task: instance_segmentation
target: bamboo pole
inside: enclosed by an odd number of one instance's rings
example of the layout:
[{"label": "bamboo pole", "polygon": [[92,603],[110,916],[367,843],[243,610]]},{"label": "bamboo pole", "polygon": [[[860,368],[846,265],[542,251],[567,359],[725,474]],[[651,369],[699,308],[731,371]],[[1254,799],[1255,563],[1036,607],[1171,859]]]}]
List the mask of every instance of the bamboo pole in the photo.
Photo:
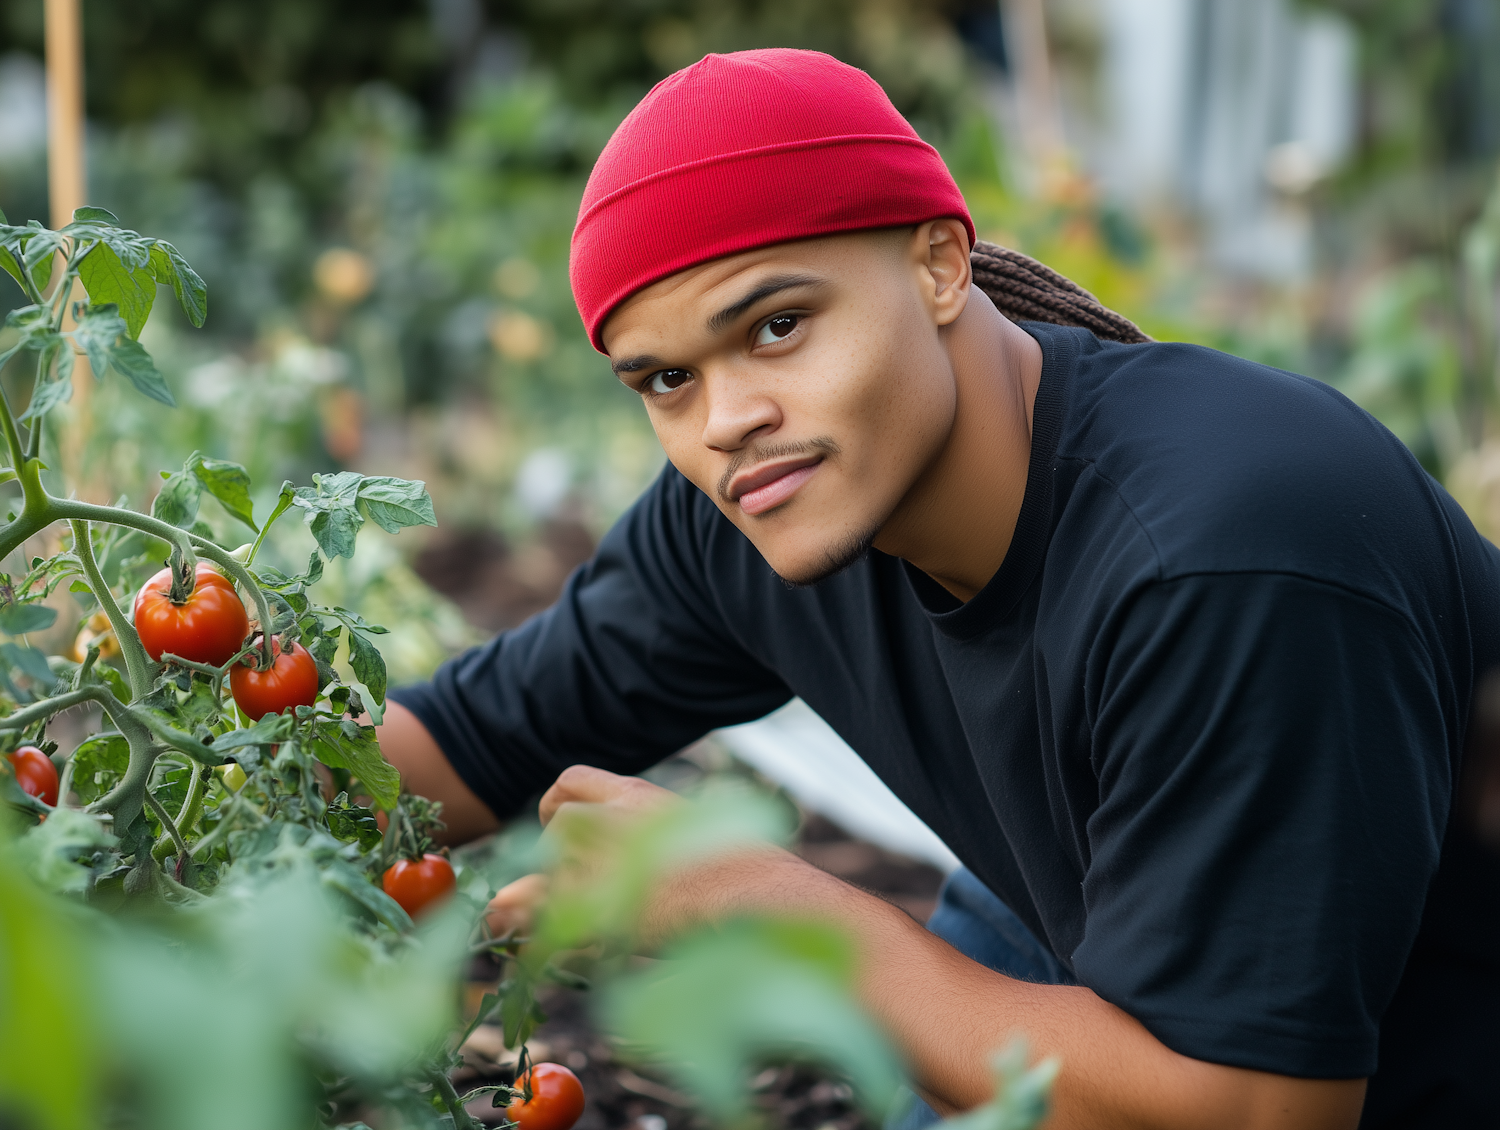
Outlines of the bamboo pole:
[{"label": "bamboo pole", "polygon": [[86,203],[83,122],[83,67],[79,0],[45,0],[45,48],[48,127],[48,168],[51,226],[57,229],[70,221],[74,210]]},{"label": "bamboo pole", "polygon": [[[51,226],[55,229],[70,223],[74,210],[87,202],[84,121],[84,80],[80,0],[45,0],[45,50],[48,133],[48,177]],[[92,494],[84,485],[83,462],[91,427],[90,395],[93,381],[86,355],[75,356],[71,405],[74,421],[63,433],[62,469],[68,481],[79,486],[86,498]],[[82,287],[76,283],[69,302],[83,300]],[[71,326],[71,315],[65,315],[65,326]]]}]

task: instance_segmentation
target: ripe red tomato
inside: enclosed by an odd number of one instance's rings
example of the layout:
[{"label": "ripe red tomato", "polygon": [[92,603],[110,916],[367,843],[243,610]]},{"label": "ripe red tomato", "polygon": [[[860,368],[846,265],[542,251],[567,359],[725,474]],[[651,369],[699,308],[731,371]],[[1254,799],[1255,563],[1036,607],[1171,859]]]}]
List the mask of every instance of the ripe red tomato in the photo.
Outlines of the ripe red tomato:
[{"label": "ripe red tomato", "polygon": [[399,860],[384,873],[382,886],[385,892],[414,918],[426,907],[447,897],[456,887],[453,868],[445,857],[432,853],[426,853],[421,860]]},{"label": "ripe red tomato", "polygon": [[186,659],[215,666],[225,663],[241,650],[249,627],[247,612],[231,581],[205,563],[199,563],[195,575],[195,587],[184,603],[174,605],[169,596],[172,577],[170,568],[164,568],[147,581],[138,593],[134,607],[135,626],[145,649],[153,660],[159,660],[164,652]]},{"label": "ripe red tomato", "polygon": [[554,1063],[538,1063],[512,1085],[521,1091],[529,1080],[532,1096],[530,1103],[520,1097],[507,1108],[506,1118],[519,1124],[520,1130],[569,1130],[582,1114],[585,1104],[584,1090],[576,1075],[565,1066]]},{"label": "ripe red tomato", "polygon": [[260,652],[253,652],[230,670],[230,685],[233,698],[243,712],[254,722],[268,714],[279,714],[299,705],[313,706],[320,686],[316,662],[300,643],[293,642],[289,653],[282,651],[279,642],[273,639],[276,657],[272,667],[265,671],[256,670]]},{"label": "ripe red tomato", "polygon": [[59,777],[54,764],[41,750],[33,746],[22,746],[14,753],[6,755],[14,770],[17,782],[24,792],[39,799],[48,805],[55,807],[58,801]]}]

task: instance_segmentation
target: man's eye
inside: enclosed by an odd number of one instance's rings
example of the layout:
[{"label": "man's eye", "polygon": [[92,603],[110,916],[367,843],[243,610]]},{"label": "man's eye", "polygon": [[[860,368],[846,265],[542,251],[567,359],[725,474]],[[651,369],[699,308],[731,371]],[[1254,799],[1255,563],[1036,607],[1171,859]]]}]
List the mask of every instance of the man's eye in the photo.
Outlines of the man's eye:
[{"label": "man's eye", "polygon": [[779,315],[769,320],[757,333],[755,340],[755,345],[769,345],[787,337],[797,326],[801,319],[798,315]]},{"label": "man's eye", "polygon": [[668,393],[680,387],[690,379],[690,375],[687,371],[679,369],[670,369],[660,371],[652,375],[647,382],[647,390],[658,395]]}]

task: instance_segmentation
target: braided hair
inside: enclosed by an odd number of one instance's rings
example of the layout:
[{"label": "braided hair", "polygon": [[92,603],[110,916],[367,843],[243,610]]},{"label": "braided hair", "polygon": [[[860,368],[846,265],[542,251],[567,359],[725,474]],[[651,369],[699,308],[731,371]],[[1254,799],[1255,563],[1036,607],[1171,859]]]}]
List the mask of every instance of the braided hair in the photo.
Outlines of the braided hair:
[{"label": "braided hair", "polygon": [[1085,328],[1098,337],[1125,343],[1144,343],[1152,340],[1128,319],[1104,306],[1091,294],[1067,278],[1027,255],[981,240],[976,242],[971,253],[971,264],[974,281],[1004,315],[1013,320],[1028,320]]}]

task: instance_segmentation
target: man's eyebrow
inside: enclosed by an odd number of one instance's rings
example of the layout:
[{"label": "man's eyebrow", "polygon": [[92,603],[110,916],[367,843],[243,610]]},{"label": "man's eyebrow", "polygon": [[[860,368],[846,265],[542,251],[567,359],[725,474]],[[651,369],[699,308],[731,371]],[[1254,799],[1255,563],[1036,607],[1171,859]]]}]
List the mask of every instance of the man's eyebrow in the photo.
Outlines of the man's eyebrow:
[{"label": "man's eyebrow", "polygon": [[739,300],[710,317],[707,323],[708,330],[714,334],[720,333],[749,309],[767,297],[789,289],[801,287],[824,285],[825,279],[810,275],[790,274],[769,277]]},{"label": "man's eyebrow", "polygon": [[617,376],[621,374],[638,372],[644,369],[650,368],[665,367],[665,362],[652,355],[641,355],[634,357],[622,359],[611,363],[612,370]]}]

